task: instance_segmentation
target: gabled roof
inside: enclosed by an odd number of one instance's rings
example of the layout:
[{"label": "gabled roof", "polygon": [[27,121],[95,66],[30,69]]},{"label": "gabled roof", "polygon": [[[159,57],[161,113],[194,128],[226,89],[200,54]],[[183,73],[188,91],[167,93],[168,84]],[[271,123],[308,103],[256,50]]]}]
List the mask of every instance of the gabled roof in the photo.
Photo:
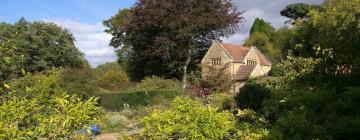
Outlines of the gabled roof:
[{"label": "gabled roof", "polygon": [[254,48],[254,50],[256,54],[260,61],[260,65],[264,65],[269,66],[271,65],[271,63],[256,47],[246,47],[241,45],[237,45],[224,43],[219,43],[226,52],[233,60],[235,62],[245,62],[244,59],[251,49],[252,48]]},{"label": "gabled roof", "polygon": [[240,66],[238,70],[234,76],[235,80],[247,80],[245,79],[249,78],[250,75],[256,66],[257,65],[242,65],[244,66]]},{"label": "gabled roof", "polygon": [[255,46],[254,48],[256,49],[254,49],[256,53],[256,54],[258,57],[260,61],[260,65],[271,66],[271,62],[259,51]]},{"label": "gabled roof", "polygon": [[248,47],[243,47],[245,46],[231,44],[221,43],[221,45],[224,49],[230,56],[233,60],[235,62],[243,62],[243,60],[247,54],[250,50],[252,48]]}]

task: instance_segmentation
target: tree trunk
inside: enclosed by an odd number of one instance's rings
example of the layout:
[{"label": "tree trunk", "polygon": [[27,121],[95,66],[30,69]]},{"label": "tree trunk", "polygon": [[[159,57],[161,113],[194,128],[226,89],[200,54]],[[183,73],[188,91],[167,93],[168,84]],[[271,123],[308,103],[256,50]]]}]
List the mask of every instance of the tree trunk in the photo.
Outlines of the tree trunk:
[{"label": "tree trunk", "polygon": [[183,89],[186,89],[187,85],[187,68],[191,60],[191,49],[188,49],[188,52],[186,61],[184,66],[183,67],[183,79],[182,77],[183,85]]}]

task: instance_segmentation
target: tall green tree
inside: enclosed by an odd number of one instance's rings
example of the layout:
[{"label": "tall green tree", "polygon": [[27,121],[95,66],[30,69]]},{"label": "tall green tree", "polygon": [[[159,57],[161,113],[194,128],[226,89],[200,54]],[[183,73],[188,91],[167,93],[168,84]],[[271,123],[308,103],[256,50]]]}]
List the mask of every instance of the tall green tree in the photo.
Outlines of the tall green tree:
[{"label": "tall green tree", "polygon": [[280,54],[277,59],[280,60],[284,60],[288,54],[288,51],[294,47],[295,46],[296,38],[295,39],[296,34],[295,30],[291,28],[287,27],[283,27],[278,29],[271,35],[270,42],[272,42],[274,47],[276,47],[279,51]]},{"label": "tall green tree", "polygon": [[[75,47],[74,40],[75,40],[71,33],[66,29],[64,29],[52,23],[38,22],[28,22],[23,18],[14,24],[10,24],[2,23],[0,26],[0,41],[2,49],[5,50],[12,51],[14,55],[9,58],[18,62],[20,61],[19,57],[21,57],[21,68],[28,72],[42,71],[43,70],[51,69],[51,67],[83,67],[87,65],[87,61],[84,59],[84,55]],[[5,72],[1,70],[0,73]]]},{"label": "tall green tree", "polygon": [[233,34],[238,27],[238,23],[242,21],[241,13],[237,11],[229,0],[200,0],[196,1],[190,0],[170,0],[166,1],[160,0],[140,0],[129,10],[122,10],[115,16],[104,22],[105,26],[108,28],[107,32],[113,35],[110,45],[116,48],[125,47],[129,47],[129,67],[131,71],[136,73],[138,79],[142,79],[142,77],[152,75],[164,76],[170,78],[182,78],[186,85],[186,75],[190,64],[199,60],[210,45],[212,40]]},{"label": "tall green tree", "polygon": [[270,37],[272,33],[273,31],[274,33],[274,28],[272,27],[270,23],[267,22],[260,18],[256,18],[252,26],[250,31],[250,35],[251,35],[258,32],[259,33],[263,33],[268,37]]},{"label": "tall green tree", "polygon": [[360,53],[360,0],[354,0],[350,1],[342,0],[327,0],[324,4],[322,10],[310,10],[308,20],[304,21],[299,21],[296,25],[296,31],[299,32],[297,45],[293,50],[298,56],[302,57],[319,59],[320,63],[316,66],[315,73],[317,78],[323,78],[320,80],[332,83],[330,86],[339,87],[354,85],[358,85],[360,77],[360,58],[358,54]]},{"label": "tall green tree", "polygon": [[296,4],[291,4],[285,7],[280,13],[281,15],[286,17],[292,20],[289,21],[292,22],[296,20],[297,19],[303,19],[308,17],[307,15],[311,9],[320,9],[320,6],[316,5],[311,5],[303,3],[294,3]]}]

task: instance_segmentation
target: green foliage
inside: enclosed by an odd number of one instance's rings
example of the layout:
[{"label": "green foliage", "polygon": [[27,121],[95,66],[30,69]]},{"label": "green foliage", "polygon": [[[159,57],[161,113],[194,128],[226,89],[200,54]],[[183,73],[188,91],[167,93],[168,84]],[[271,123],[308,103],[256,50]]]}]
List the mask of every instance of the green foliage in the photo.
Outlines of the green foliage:
[{"label": "green foliage", "polygon": [[228,71],[227,66],[225,66],[222,68],[216,68],[204,65],[204,67],[208,67],[209,71],[208,73],[212,73],[204,76],[200,82],[201,87],[207,89],[208,89],[212,92],[221,92],[226,93],[230,92],[231,89],[234,83],[233,79],[232,79],[230,74]]},{"label": "green foliage", "polygon": [[280,63],[276,64],[276,65],[272,67],[270,72],[271,76],[272,76],[276,77],[283,76],[285,75],[284,66],[282,63]]},{"label": "green foliage", "polygon": [[[19,76],[19,75],[24,74],[21,70],[22,62],[23,57],[16,54],[18,53],[15,53],[19,51],[13,40],[7,39],[2,38],[4,37],[0,37],[0,80],[2,85],[2,82],[8,81]],[[8,26],[5,24],[0,24],[0,29],[4,27],[2,26]]]},{"label": "green foliage", "polygon": [[158,110],[153,111],[150,116],[144,118],[145,127],[142,135],[147,138],[152,139],[166,139],[170,138],[175,139],[221,139],[229,136],[229,132],[234,128],[234,121],[231,114],[226,112],[217,112],[216,109],[208,106],[204,106],[199,103],[188,98],[181,98],[177,97],[172,103],[171,108],[162,112]]},{"label": "green foliage", "polygon": [[291,19],[294,20],[299,19],[303,19],[308,17],[308,15],[307,15],[311,9],[315,9],[320,7],[319,6],[306,4],[304,3],[296,3],[294,4],[287,5],[285,9],[283,9],[280,13],[281,15]]},{"label": "green foliage", "polygon": [[275,131],[281,132],[281,134],[284,138],[295,139],[311,138],[312,139],[358,139],[359,127],[360,123],[360,112],[359,108],[360,90],[359,86],[354,88],[349,88],[342,92],[336,92],[336,90],[303,90],[291,92],[291,93],[287,98],[283,99],[280,105],[281,107],[280,113],[282,115],[275,124]]},{"label": "green foliage", "polygon": [[129,119],[128,121],[127,117],[117,113],[108,113],[106,119],[107,117],[107,124],[105,125],[109,125],[105,127],[109,127],[113,129],[116,128],[121,128],[125,126],[129,123]]},{"label": "green foliage", "polygon": [[94,85],[95,75],[93,71],[89,68],[66,68],[60,71],[60,78],[61,78],[59,82],[60,86],[65,89],[68,93],[75,93],[79,95],[79,96],[83,98],[87,98],[93,96],[99,92],[99,89],[95,86]]},{"label": "green foliage", "polygon": [[[16,69],[10,68],[7,72],[0,69],[2,73],[8,74],[10,70],[15,70],[10,74],[15,74],[16,79],[18,73],[21,73],[22,69],[28,72],[33,72],[52,69],[50,68],[55,67],[82,67],[87,66],[87,62],[84,58],[82,53],[76,48],[74,43],[74,39],[71,33],[67,30],[60,27],[53,23],[37,22],[28,22],[23,18],[19,20],[19,21],[12,25],[10,24],[1,23],[0,28],[0,40],[5,40],[1,42],[1,52],[6,54],[6,56],[1,56],[1,59],[5,58],[12,61],[12,67],[19,65]],[[3,77],[8,75],[2,74]]]},{"label": "green foliage", "polygon": [[100,100],[100,105],[106,109],[109,110],[121,110],[126,108],[127,107],[145,106],[161,104],[165,104],[169,102],[178,94],[176,91],[172,90],[162,90],[154,91],[148,90],[150,91],[141,91],[125,92],[115,93],[99,94]]},{"label": "green foliage", "polygon": [[273,58],[275,58],[278,60],[284,60],[288,54],[288,51],[294,47],[296,43],[296,33],[294,29],[286,27],[283,27],[279,29],[272,33],[270,40],[275,48],[279,49],[281,55],[279,56],[277,55]]},{"label": "green foliage", "polygon": [[298,33],[299,40],[298,45],[294,49],[294,53],[299,56],[307,58],[310,57],[321,60],[315,67],[315,72],[312,77],[317,77],[328,84],[331,87],[335,87],[339,88],[349,86],[357,86],[358,80],[360,76],[360,59],[358,55],[360,52],[359,46],[360,42],[360,22],[359,18],[360,2],[359,0],[348,1],[344,0],[327,0],[322,7],[322,11],[316,10],[310,10],[308,20],[304,21],[298,21],[295,28]]},{"label": "green foliage", "polygon": [[254,34],[255,33],[262,33],[266,35],[267,37],[271,37],[272,32],[274,32],[274,28],[270,25],[271,24],[266,22],[262,19],[258,18],[256,18],[250,30],[250,35]]},{"label": "green foliage", "polygon": [[124,68],[117,63],[113,62],[112,63],[108,63],[100,65],[96,68],[94,70],[97,75],[96,85],[104,89],[115,91],[123,90],[128,87],[131,83],[130,84],[129,78]]},{"label": "green foliage", "polygon": [[99,116],[99,109],[97,106],[97,99],[92,97],[86,100],[83,100],[75,95],[68,95],[65,90],[60,88],[59,84],[59,71],[54,71],[50,73],[39,75],[28,75],[11,84],[10,89],[6,91],[2,94],[2,98],[0,106],[0,139],[34,139],[44,137],[52,139],[63,138],[67,137],[75,131],[83,128],[87,125],[95,121]]},{"label": "green foliage", "polygon": [[237,114],[236,116],[238,120],[239,120],[237,125],[236,126],[236,131],[233,137],[235,138],[233,139],[248,140],[258,140],[267,138],[270,139],[269,134],[269,130],[266,129],[266,127],[267,123],[264,118],[257,115],[255,111],[247,109],[242,110],[240,109],[237,110]]},{"label": "green foliage", "polygon": [[284,9],[280,12],[282,16],[284,16],[295,20],[299,18],[303,18],[306,17],[306,16],[310,9],[310,5],[303,3],[298,3],[294,4],[291,4],[285,7],[287,8]]},{"label": "green foliage", "polygon": [[230,110],[230,111],[234,110],[236,106],[235,105],[235,101],[232,94],[227,94],[222,93],[218,94],[213,94],[206,96],[205,100],[206,102],[207,103],[213,107],[217,108],[222,111],[223,110]]},{"label": "green foliage", "polygon": [[[117,54],[122,58],[126,54],[129,61],[129,70],[131,78],[136,81],[140,80],[144,77],[155,75],[167,78],[175,78],[179,79],[185,77],[189,69],[194,67],[188,67],[192,63],[200,61],[208,48],[210,47],[212,40],[225,36],[233,34],[238,27],[238,23],[242,21],[241,13],[234,8],[231,2],[224,0],[200,0],[196,1],[190,0],[175,0],[167,1],[155,0],[149,1],[143,0],[139,0],[134,6],[129,9],[120,10],[117,14],[104,22],[104,24],[108,29],[105,31],[113,36],[110,45],[116,48],[125,48],[126,52],[121,51]],[[213,19],[222,19],[221,22]]]},{"label": "green foliage", "polygon": [[139,83],[133,87],[128,88],[127,91],[150,91],[172,89],[177,91],[180,92],[182,91],[181,82],[177,81],[178,80],[165,79],[154,76],[150,77],[146,77]]},{"label": "green foliage", "polygon": [[235,97],[236,102],[238,107],[239,107],[242,109],[251,109],[257,111],[262,108],[263,101],[271,97],[271,91],[262,85],[258,84],[254,82],[247,82],[244,87],[241,88],[239,92]]}]

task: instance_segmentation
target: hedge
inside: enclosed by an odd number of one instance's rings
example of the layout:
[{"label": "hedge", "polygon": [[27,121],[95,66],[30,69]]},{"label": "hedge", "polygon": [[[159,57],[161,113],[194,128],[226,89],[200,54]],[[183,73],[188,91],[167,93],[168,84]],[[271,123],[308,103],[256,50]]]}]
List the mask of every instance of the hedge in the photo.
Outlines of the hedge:
[{"label": "hedge", "polygon": [[119,92],[103,94],[99,94],[98,96],[100,99],[100,105],[105,108],[105,109],[114,111],[121,110],[125,108],[125,106],[133,107],[140,106],[146,106],[167,103],[171,102],[172,98],[173,100],[177,94],[178,94],[176,90],[161,90],[159,91],[144,91],[124,92]]}]

